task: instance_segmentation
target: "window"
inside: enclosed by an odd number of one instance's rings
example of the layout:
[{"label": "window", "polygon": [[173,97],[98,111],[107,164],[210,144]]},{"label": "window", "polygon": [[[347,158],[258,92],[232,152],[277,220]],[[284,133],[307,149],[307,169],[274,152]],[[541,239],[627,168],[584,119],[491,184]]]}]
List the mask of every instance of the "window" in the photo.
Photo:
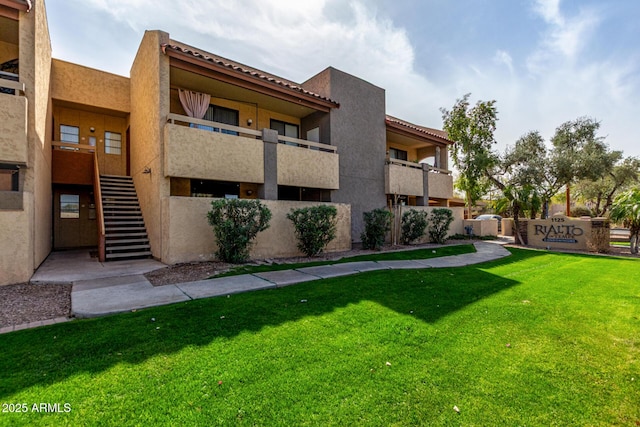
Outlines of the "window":
[{"label": "window", "polygon": [[72,219],[80,217],[79,210],[79,195],[61,194],[60,197],[60,218],[67,219]]},{"label": "window", "polygon": [[[79,144],[79,127],[66,125],[60,125],[60,141],[66,143]],[[61,149],[72,150],[77,150],[76,148],[66,147],[60,147]]]},{"label": "window", "polygon": [[[295,124],[287,123],[279,120],[271,119],[270,122],[270,128],[277,131],[279,135],[299,139],[299,126]],[[287,142],[287,144],[292,145],[298,145],[293,143]]]},{"label": "window", "polygon": [[408,157],[407,155],[407,151],[397,149],[393,148],[389,148],[389,157],[392,159],[407,161]]},{"label": "window", "polygon": [[[234,126],[239,126],[239,112],[236,110],[218,106],[211,104],[207,110],[203,119],[206,120],[217,122]],[[201,129],[223,133],[237,136],[239,132],[214,127],[198,125],[197,127]]]},{"label": "window", "polygon": [[19,191],[19,170],[18,166],[9,164],[0,164],[0,191]]},{"label": "window", "polygon": [[105,153],[108,154],[120,155],[122,146],[122,137],[120,133],[113,132],[107,131],[105,134]]},{"label": "window", "polygon": [[226,198],[238,198],[240,193],[240,183],[219,181],[191,179],[191,197],[203,197]]},{"label": "window", "polygon": [[303,201],[331,202],[331,190],[313,188],[286,186],[278,185],[278,200]]}]

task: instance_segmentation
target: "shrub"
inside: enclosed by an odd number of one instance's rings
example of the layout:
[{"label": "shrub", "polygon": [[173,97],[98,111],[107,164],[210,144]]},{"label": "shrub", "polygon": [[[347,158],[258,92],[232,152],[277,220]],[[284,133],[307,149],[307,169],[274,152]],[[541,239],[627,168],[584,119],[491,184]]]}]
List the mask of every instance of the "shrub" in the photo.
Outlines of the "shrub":
[{"label": "shrub", "polygon": [[241,263],[246,261],[249,257],[250,244],[258,233],[267,229],[272,215],[270,210],[258,200],[234,199],[219,199],[212,202],[212,208],[207,215],[209,223],[213,228],[218,248],[216,255],[222,261],[233,263]]},{"label": "shrub", "polygon": [[425,211],[411,209],[403,213],[401,221],[402,235],[401,240],[404,245],[409,244],[419,239],[424,236],[426,228],[428,224],[428,213]]},{"label": "shrub", "polygon": [[295,233],[298,240],[298,248],[306,255],[310,257],[315,256],[321,253],[329,242],[335,238],[336,234],[336,222],[337,210],[334,206],[324,205],[309,207],[292,210],[287,214],[287,218],[293,222],[295,229]]},{"label": "shrub", "polygon": [[594,216],[592,210],[584,206],[576,206],[571,209],[570,213],[571,217],[575,217],[577,218],[585,216],[593,217]]},{"label": "shrub", "polygon": [[441,244],[445,243],[446,238],[449,230],[450,225],[453,221],[453,214],[451,210],[442,208],[437,208],[432,210],[429,219],[429,237],[432,242]]},{"label": "shrub", "polygon": [[365,229],[361,236],[362,244],[364,249],[379,249],[384,243],[385,235],[391,228],[391,212],[384,208],[378,208],[371,211],[362,213],[365,224]]}]

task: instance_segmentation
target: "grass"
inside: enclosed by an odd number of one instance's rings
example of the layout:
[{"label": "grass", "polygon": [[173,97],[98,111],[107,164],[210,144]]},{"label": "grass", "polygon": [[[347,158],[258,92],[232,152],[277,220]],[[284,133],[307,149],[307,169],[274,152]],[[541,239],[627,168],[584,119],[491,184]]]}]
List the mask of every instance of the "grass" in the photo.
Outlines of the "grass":
[{"label": "grass", "polygon": [[612,246],[625,247],[630,247],[630,242],[628,241],[616,242],[618,241],[614,241],[610,242],[611,247]]},{"label": "grass", "polygon": [[313,261],[297,263],[274,263],[266,265],[245,265],[233,268],[230,271],[212,276],[209,278],[215,278],[245,274],[251,274],[269,271],[274,271],[289,270],[299,268],[326,265],[339,264],[351,262],[393,260],[405,260],[424,259],[465,254],[475,252],[475,247],[471,244],[458,245],[424,248],[420,249],[383,252],[342,258],[338,260],[330,261]]},{"label": "grass", "polygon": [[638,425],[640,421],[640,265],[637,260],[511,249],[513,256],[493,262],[461,268],[383,271],[306,283],[278,289],[189,302],[97,319],[78,321],[0,336],[0,401],[8,403],[69,403],[70,413],[0,413],[0,425],[261,425],[270,426],[313,425],[543,425]]}]

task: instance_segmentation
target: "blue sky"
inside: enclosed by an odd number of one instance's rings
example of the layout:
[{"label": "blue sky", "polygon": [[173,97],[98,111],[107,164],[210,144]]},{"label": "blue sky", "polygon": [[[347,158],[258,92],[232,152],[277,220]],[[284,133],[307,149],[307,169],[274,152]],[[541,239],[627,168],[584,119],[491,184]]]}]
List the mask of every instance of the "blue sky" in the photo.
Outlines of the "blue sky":
[{"label": "blue sky", "polygon": [[612,149],[622,150],[626,156],[640,156],[640,141],[636,128],[640,113],[640,2],[636,0],[350,0],[206,0],[47,0],[47,7],[54,57],[127,76],[140,39],[146,29],[163,29],[174,39],[301,83],[329,65],[353,74],[386,89],[387,112],[414,123],[437,128],[442,126],[440,107],[450,108],[457,98],[472,92],[472,101],[496,99],[499,113],[497,148],[502,149],[530,130],[538,130],[548,140],[558,125],[581,116],[593,117],[601,122],[600,134]]}]

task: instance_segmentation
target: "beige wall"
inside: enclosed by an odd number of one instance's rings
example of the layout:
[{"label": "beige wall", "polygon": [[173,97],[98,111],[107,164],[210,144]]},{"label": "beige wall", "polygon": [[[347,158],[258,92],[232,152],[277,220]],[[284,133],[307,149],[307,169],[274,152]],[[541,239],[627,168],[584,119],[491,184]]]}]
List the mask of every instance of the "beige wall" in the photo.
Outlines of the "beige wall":
[{"label": "beige wall", "polygon": [[339,155],[335,153],[324,152],[281,144],[277,144],[277,184],[282,185],[316,188],[331,189],[339,189]]},{"label": "beige wall", "polygon": [[[163,221],[165,229],[163,234],[164,238],[162,262],[171,264],[181,262],[211,260],[215,258],[216,245],[212,227],[208,224],[207,213],[211,207],[212,198],[168,197],[163,200]],[[257,236],[251,251],[251,257],[255,259],[294,256],[303,255],[298,251],[292,223],[286,218],[286,214],[292,209],[321,204],[312,202],[270,201],[261,201],[272,211],[272,217],[269,228]],[[327,252],[349,250],[351,247],[351,217],[350,206],[345,204],[330,204],[338,208],[338,224],[337,237],[328,245]]]},{"label": "beige wall", "polygon": [[0,94],[0,103],[2,106],[0,109],[0,161],[23,163],[28,163],[27,150],[28,146],[27,141],[27,98],[24,96],[17,96],[6,94]]},{"label": "beige wall", "polygon": [[428,181],[428,197],[433,198],[449,199],[453,197],[453,177],[449,175],[431,172],[429,172],[427,177]]},{"label": "beige wall", "polygon": [[[170,42],[168,34],[160,31],[146,31],[140,45],[130,73],[131,109],[130,121],[131,131],[131,170],[143,214],[153,256],[158,258],[162,257],[162,197],[170,194],[169,179],[165,178],[163,157],[164,127],[170,104],[169,59],[161,52],[160,44]],[[151,173],[143,175],[144,168],[149,168]]]},{"label": "beige wall", "polygon": [[[498,236],[498,220],[464,220],[463,228],[469,226],[473,227],[473,234],[477,236]],[[467,234],[465,229],[463,234]]]},{"label": "beige wall", "polygon": [[15,59],[19,58],[19,49],[18,45],[11,43],[0,41],[0,63],[2,63]]},{"label": "beige wall", "polygon": [[129,78],[116,75],[60,60],[54,59],[52,63],[51,78],[51,96],[55,99],[123,112],[130,112],[130,101]]},{"label": "beige wall", "polygon": [[[80,144],[89,144],[89,137],[96,137],[96,151],[98,155],[99,170],[101,174],[120,175],[126,175],[126,157],[127,143],[126,138],[127,118],[73,108],[63,107],[56,105],[53,109],[53,114],[55,126],[53,137],[55,141],[61,141],[60,130],[60,125],[76,126],[79,128]],[[121,137],[121,154],[117,154],[105,153],[105,131],[120,133]]]},{"label": "beige wall", "polygon": [[260,140],[231,135],[167,123],[164,129],[164,142],[165,176],[192,178],[238,182],[264,183],[264,143]]},{"label": "beige wall", "polygon": [[32,262],[33,254],[33,241],[28,238],[31,234],[30,220],[29,216],[33,211],[33,205],[32,198],[23,193],[23,210],[19,211],[6,211],[0,210],[0,236],[2,236],[2,244],[0,244],[0,286],[8,284],[24,282],[30,278],[33,272],[33,266]]},{"label": "beige wall", "polygon": [[385,165],[385,194],[394,194],[416,196],[424,196],[423,175],[423,168],[415,168],[391,164]]}]

